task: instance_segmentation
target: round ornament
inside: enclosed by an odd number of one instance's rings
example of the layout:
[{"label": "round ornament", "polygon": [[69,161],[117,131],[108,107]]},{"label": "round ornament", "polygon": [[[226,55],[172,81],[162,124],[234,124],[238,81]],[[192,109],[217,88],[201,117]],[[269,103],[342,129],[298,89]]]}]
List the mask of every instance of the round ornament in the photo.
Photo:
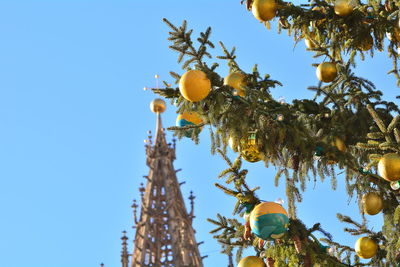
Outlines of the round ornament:
[{"label": "round ornament", "polygon": [[358,256],[364,259],[368,259],[371,258],[376,255],[378,248],[378,246],[376,242],[372,239],[368,237],[360,237],[356,242],[355,246],[355,250]]},{"label": "round ornament", "polygon": [[322,62],[317,68],[316,73],[317,77],[320,81],[328,83],[328,82],[332,82],[337,76],[337,71],[336,64],[332,62]]},{"label": "round ornament", "polygon": [[258,148],[256,134],[252,133],[247,137],[242,138],[240,141],[240,150],[242,158],[249,162],[253,162],[251,163],[257,162],[263,159],[263,154]]},{"label": "round ornament", "polygon": [[158,99],[154,99],[150,104],[150,108],[152,112],[157,113],[163,113],[166,109],[166,104],[164,100],[157,98]]},{"label": "round ornament", "polygon": [[240,260],[240,261],[237,267],[266,267],[266,266],[263,260],[260,258],[256,256],[249,256]]},{"label": "round ornament", "polygon": [[359,46],[357,46],[359,50],[363,51],[367,51],[371,49],[373,45],[373,37],[369,34],[368,34],[365,39],[362,40],[358,45]]},{"label": "round ornament", "polygon": [[378,164],[378,171],[381,177],[390,182],[400,180],[400,155],[396,153],[388,153],[383,156],[380,160]]},{"label": "round ornament", "polygon": [[273,0],[254,0],[252,4],[252,12],[254,16],[254,17],[261,21],[268,21],[274,18],[276,13],[277,7],[277,3]]},{"label": "round ornament", "polygon": [[393,190],[399,190],[400,188],[400,181],[393,181],[395,182],[391,182],[390,185]]},{"label": "round ornament", "polygon": [[343,140],[341,138],[337,137],[336,136],[332,142],[332,146],[334,146],[340,151],[344,153],[347,149],[345,144]]},{"label": "round ornament", "polygon": [[[203,122],[201,118],[197,113],[193,112],[184,112],[183,114],[179,114],[177,117],[176,122],[176,126],[181,127],[187,126],[190,125],[198,125]],[[198,131],[202,130],[199,128],[195,128],[197,129],[189,129],[185,131],[185,136],[187,137],[191,137],[194,130],[198,130]]]},{"label": "round ornament", "polygon": [[242,73],[238,72],[233,72],[224,78],[224,85],[228,85],[234,88],[235,89],[234,94],[243,97],[245,96],[245,91],[244,89],[245,83],[244,81],[246,76]]},{"label": "round ornament", "polygon": [[288,215],[286,211],[280,204],[273,202],[262,202],[254,207],[250,215],[250,225],[253,233],[258,237],[264,240],[269,240],[278,239],[282,237],[287,231],[289,222]]},{"label": "round ornament", "polygon": [[336,15],[343,17],[350,15],[353,12],[354,6],[351,0],[336,0],[334,6],[334,10]]},{"label": "round ornament", "polygon": [[210,92],[211,88],[211,81],[207,77],[207,76],[203,71],[197,70],[188,70],[180,79],[179,84],[179,88],[180,92],[185,99],[191,102],[197,102],[202,100],[207,97]]},{"label": "round ornament", "polygon": [[371,215],[375,215],[379,213],[382,210],[383,206],[383,201],[380,195],[376,193],[372,192],[369,193],[365,194],[364,194],[361,201],[362,201],[363,209],[366,214]]}]

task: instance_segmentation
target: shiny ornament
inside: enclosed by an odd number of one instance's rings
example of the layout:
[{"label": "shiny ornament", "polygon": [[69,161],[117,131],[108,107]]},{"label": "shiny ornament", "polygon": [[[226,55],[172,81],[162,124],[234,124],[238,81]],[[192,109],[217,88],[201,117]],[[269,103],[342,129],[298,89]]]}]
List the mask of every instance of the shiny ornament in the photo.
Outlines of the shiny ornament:
[{"label": "shiny ornament", "polygon": [[390,182],[400,180],[400,155],[396,153],[388,153],[383,156],[380,160],[378,164],[378,171],[381,177]]},{"label": "shiny ornament", "polygon": [[282,238],[287,231],[289,222],[288,215],[286,211],[280,204],[273,202],[262,202],[254,207],[250,215],[250,225],[253,233],[258,237],[264,240],[270,240]]},{"label": "shiny ornament", "polygon": [[[201,118],[197,113],[193,112],[186,112],[182,114],[180,114],[178,115],[176,121],[176,126],[181,127],[187,126],[190,125],[198,125],[203,122]],[[194,130],[200,130],[200,128],[195,128],[191,129],[185,130],[185,136],[187,137],[191,137]]]},{"label": "shiny ornament", "polygon": [[228,141],[228,143],[230,147],[234,152],[238,152],[239,143],[237,139],[238,138],[230,137]]},{"label": "shiny ornament", "polygon": [[358,45],[357,48],[362,51],[366,51],[370,50],[373,46],[373,38],[369,33],[366,38],[361,41]]},{"label": "shiny ornament", "polygon": [[234,88],[235,90],[234,94],[243,97],[245,96],[245,88],[244,90],[245,84],[245,74],[238,72],[233,72],[224,78],[224,85],[228,85]]},{"label": "shiny ornament", "polygon": [[337,71],[336,64],[331,62],[322,62],[317,68],[316,73],[317,77],[320,81],[328,83],[328,82],[332,82],[337,76]]},{"label": "shiny ornament", "polygon": [[241,139],[240,142],[240,150],[242,158],[249,162],[253,162],[251,163],[257,162],[263,159],[263,154],[258,148],[256,134],[252,133],[254,134],[251,134],[247,137]]},{"label": "shiny ornament", "polygon": [[365,213],[369,215],[375,215],[379,213],[382,210],[383,206],[383,201],[380,195],[376,193],[372,192],[366,194],[364,194],[361,201],[362,201],[362,204],[364,212]]},{"label": "shiny ornament", "polygon": [[400,181],[393,181],[395,182],[391,182],[390,185],[393,190],[399,190],[400,188]]},{"label": "shiny ornament", "polygon": [[150,104],[150,108],[152,112],[157,113],[163,113],[166,109],[166,104],[164,100],[157,98],[158,99],[154,99]]},{"label": "shiny ornament", "polygon": [[[312,40],[306,37],[305,40],[305,44],[308,49],[314,49],[316,46]],[[316,35],[314,32],[310,32],[309,35],[312,39],[315,39]]]},{"label": "shiny ornament", "polygon": [[263,260],[260,258],[256,256],[249,256],[240,260],[240,261],[237,267],[266,267],[266,266]]},{"label": "shiny ornament", "polygon": [[255,18],[256,18],[261,21],[268,21],[274,18],[276,14],[277,8],[277,3],[273,0],[254,0],[252,4],[252,12]]},{"label": "shiny ornament", "polygon": [[378,248],[378,246],[376,242],[372,239],[368,237],[360,237],[356,242],[355,246],[355,250],[358,256],[364,259],[368,259],[371,258],[376,255]]},{"label": "shiny ornament", "polygon": [[343,17],[350,15],[353,11],[354,7],[354,5],[351,0],[336,0],[334,6],[334,10],[336,15]]},{"label": "shiny ornament", "polygon": [[332,142],[332,146],[334,146],[340,151],[344,153],[347,149],[345,144],[343,140],[341,138],[337,137],[336,136]]},{"label": "shiny ornament", "polygon": [[197,102],[202,100],[207,97],[210,92],[211,88],[211,83],[207,76],[203,71],[197,70],[188,70],[180,79],[179,84],[179,88],[180,92],[185,99],[192,102]]}]

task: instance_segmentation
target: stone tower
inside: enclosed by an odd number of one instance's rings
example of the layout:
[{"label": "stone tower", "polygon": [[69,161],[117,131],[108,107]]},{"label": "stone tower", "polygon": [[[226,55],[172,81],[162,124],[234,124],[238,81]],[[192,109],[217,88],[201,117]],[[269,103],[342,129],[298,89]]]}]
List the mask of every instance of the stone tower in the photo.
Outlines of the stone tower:
[{"label": "stone tower", "polygon": [[195,232],[192,226],[193,215],[194,197],[191,192],[190,198],[191,211],[187,212],[178,181],[176,175],[178,170],[174,170],[173,163],[175,159],[175,142],[172,144],[167,143],[160,115],[165,109],[165,103],[162,99],[157,99],[152,102],[150,106],[153,112],[157,113],[157,120],[155,138],[154,143],[150,135],[146,145],[146,154],[147,158],[146,163],[149,168],[149,175],[144,177],[147,179],[147,184],[140,189],[141,195],[140,216],[136,217],[138,206],[135,200],[132,206],[134,210],[134,219],[136,232],[134,242],[134,249],[132,255],[128,254],[127,245],[127,238],[124,233],[122,240],[122,252],[121,257],[122,267],[129,267],[129,257],[131,256],[131,267],[203,267],[202,260],[195,237]]}]

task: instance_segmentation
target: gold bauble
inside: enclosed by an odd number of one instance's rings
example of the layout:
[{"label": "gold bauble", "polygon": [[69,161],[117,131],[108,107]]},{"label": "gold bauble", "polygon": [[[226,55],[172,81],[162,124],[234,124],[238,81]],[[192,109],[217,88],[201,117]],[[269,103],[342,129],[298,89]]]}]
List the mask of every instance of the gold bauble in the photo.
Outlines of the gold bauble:
[{"label": "gold bauble", "polygon": [[339,151],[344,152],[342,153],[346,152],[347,149],[346,146],[344,142],[341,138],[337,137],[336,136],[332,142],[332,145],[336,147]]},{"label": "gold bauble", "polygon": [[[314,49],[316,46],[312,40],[306,37],[305,40],[305,44],[308,49]],[[310,32],[309,35],[312,39],[315,39],[316,34],[314,32]]]},{"label": "gold bauble", "polygon": [[164,100],[157,98],[158,99],[154,99],[150,104],[150,108],[152,112],[157,113],[163,113],[166,109],[166,104]]},{"label": "gold bauble", "polygon": [[362,201],[362,204],[364,212],[365,213],[369,215],[375,215],[379,213],[382,210],[383,206],[383,201],[380,195],[376,193],[372,192],[366,194],[364,194],[361,201]]},{"label": "gold bauble", "polygon": [[356,242],[355,246],[355,250],[358,256],[364,259],[368,259],[371,258],[376,255],[378,248],[378,246],[376,242],[372,239],[368,237],[360,237]]},{"label": "gold bauble", "polygon": [[224,78],[224,85],[228,85],[234,88],[235,89],[235,94],[240,96],[243,97],[245,96],[245,92],[244,89],[245,83],[244,81],[246,76],[245,75],[245,74],[238,72],[233,72]]},{"label": "gold bauble", "polygon": [[251,134],[247,137],[242,138],[240,141],[240,150],[242,158],[249,162],[257,162],[263,159],[264,155],[263,154],[258,148],[257,141],[255,133]]},{"label": "gold bauble", "polygon": [[361,41],[358,45],[358,49],[359,49],[363,51],[367,51],[371,49],[373,45],[373,38],[369,33],[366,38]]},{"label": "gold bauble", "polygon": [[230,147],[234,152],[238,152],[238,149],[239,143],[237,139],[238,138],[230,137],[228,141],[228,143]]},{"label": "gold bauble", "polygon": [[210,92],[211,88],[211,83],[207,76],[203,71],[197,70],[188,70],[180,79],[179,84],[179,88],[180,92],[185,99],[192,102],[197,102],[202,100],[207,97]]},{"label": "gold bauble", "polygon": [[316,72],[317,78],[321,81],[328,83],[328,82],[332,82],[337,76],[337,71],[336,64],[332,62],[322,62],[317,68]]},{"label": "gold bauble", "polygon": [[252,12],[255,18],[256,18],[261,21],[268,21],[274,18],[276,13],[277,7],[277,3],[273,0],[254,0],[252,4]]},{"label": "gold bauble", "polygon": [[260,258],[256,256],[249,256],[240,260],[240,261],[237,267],[266,267],[266,266],[263,260]]},{"label": "gold bauble", "polygon": [[400,155],[396,153],[388,153],[383,156],[380,160],[378,164],[378,171],[381,177],[390,182],[400,180]]},{"label": "gold bauble", "polygon": [[352,2],[352,0],[336,0],[334,6],[334,10],[336,15],[343,17],[350,15],[353,12],[354,6]]}]

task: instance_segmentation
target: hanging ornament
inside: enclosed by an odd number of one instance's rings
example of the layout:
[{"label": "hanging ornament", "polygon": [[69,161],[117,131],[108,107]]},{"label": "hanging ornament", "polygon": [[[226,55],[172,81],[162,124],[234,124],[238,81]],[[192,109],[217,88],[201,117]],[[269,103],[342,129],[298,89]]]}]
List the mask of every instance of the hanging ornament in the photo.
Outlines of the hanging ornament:
[{"label": "hanging ornament", "polygon": [[372,192],[366,194],[364,194],[361,200],[364,212],[365,213],[369,215],[375,215],[379,213],[382,210],[383,206],[383,201],[380,195],[376,193]]},{"label": "hanging ornament", "polygon": [[361,237],[356,241],[355,248],[356,254],[360,257],[364,259],[367,259],[371,258],[376,255],[378,249],[378,245],[377,244],[374,240],[369,237]]},{"label": "hanging ornament", "polygon": [[396,153],[388,153],[383,156],[379,161],[378,166],[378,171],[381,177],[390,182],[400,180],[400,155]]},{"label": "hanging ornament", "polygon": [[191,102],[197,102],[202,100],[207,97],[210,92],[211,88],[211,81],[207,77],[207,76],[203,71],[197,70],[188,70],[180,79],[179,84],[179,88],[180,92],[185,99]]},{"label": "hanging ornament", "polygon": [[[203,122],[201,118],[198,113],[194,112],[184,112],[183,114],[179,114],[177,117],[176,122],[176,126],[181,127],[187,126],[190,125],[198,125],[202,123]],[[201,128],[192,128],[194,129],[189,129],[185,130],[185,136],[190,138],[192,135],[194,130],[201,131]]]},{"label": "hanging ornament", "polygon": [[[316,36],[316,34],[315,33],[311,31],[309,34],[310,38],[307,38],[306,36],[305,40],[305,44],[308,49],[314,49],[316,46],[313,41],[314,40]],[[311,40],[312,38],[313,40]]]},{"label": "hanging ornament", "polygon": [[366,14],[365,19],[362,21],[366,24],[369,24],[373,22],[375,18],[375,11],[373,7],[372,6],[368,6],[370,7],[367,7],[365,12]]},{"label": "hanging ornament", "polygon": [[268,21],[274,18],[277,10],[277,3],[273,0],[254,0],[252,4],[252,12],[254,16],[254,17],[263,22]]},{"label": "hanging ornament", "polygon": [[250,215],[250,224],[252,231],[255,235],[263,240],[272,240],[282,238],[287,231],[289,222],[288,215],[286,211],[280,204],[273,202],[262,202],[254,207]]},{"label": "hanging ornament", "polygon": [[255,133],[251,133],[248,137],[242,138],[240,141],[240,150],[242,158],[249,162],[257,162],[263,159],[264,157],[263,153],[258,149],[257,138]]},{"label": "hanging ornament", "polygon": [[342,153],[346,152],[347,149],[345,144],[343,140],[341,138],[337,137],[335,137],[331,144],[336,147],[339,151],[344,152]]},{"label": "hanging ornament", "polygon": [[334,6],[334,10],[336,15],[343,17],[350,15],[353,11],[354,7],[353,1],[351,0],[336,0]]},{"label": "hanging ornament", "polygon": [[234,93],[235,95],[239,95],[240,97],[244,97],[245,95],[245,91],[244,87],[246,86],[245,79],[246,78],[245,74],[244,74],[240,72],[233,72],[224,78],[224,85],[227,85],[232,87],[235,89]]},{"label": "hanging ornament", "polygon": [[357,48],[362,51],[366,51],[370,50],[373,46],[373,37],[369,34],[358,44]]},{"label": "hanging ornament", "polygon": [[337,71],[336,64],[332,62],[322,62],[317,68],[316,73],[317,77],[320,81],[328,83],[328,82],[332,82],[337,76]]},{"label": "hanging ornament", "polygon": [[150,108],[152,112],[157,113],[163,113],[166,109],[166,104],[164,100],[157,98],[158,99],[154,99],[150,104]]},{"label": "hanging ornament", "polygon": [[395,182],[391,182],[390,185],[393,190],[397,190],[400,189],[400,181],[393,181]]},{"label": "hanging ornament", "polygon": [[264,263],[263,259],[260,258],[256,256],[249,256],[240,260],[240,261],[237,267],[266,267],[265,263]]}]

